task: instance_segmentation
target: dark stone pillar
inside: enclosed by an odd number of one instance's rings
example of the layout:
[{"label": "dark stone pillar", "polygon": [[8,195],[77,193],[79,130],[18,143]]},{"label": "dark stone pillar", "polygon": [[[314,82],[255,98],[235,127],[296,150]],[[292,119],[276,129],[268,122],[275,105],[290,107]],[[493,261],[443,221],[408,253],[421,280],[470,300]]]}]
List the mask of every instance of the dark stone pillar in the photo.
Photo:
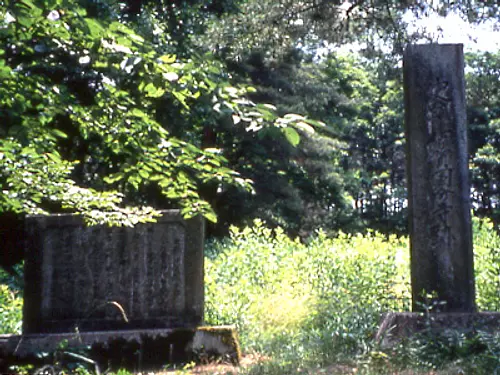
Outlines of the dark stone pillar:
[{"label": "dark stone pillar", "polygon": [[470,209],[470,189],[469,185],[464,72],[463,45],[410,45],[404,53],[404,64],[405,118],[408,160],[408,183],[410,227],[411,271],[413,311],[423,310],[422,303],[426,303],[422,294],[436,292],[436,301],[446,302],[441,311],[470,312],[475,311],[472,237]]}]

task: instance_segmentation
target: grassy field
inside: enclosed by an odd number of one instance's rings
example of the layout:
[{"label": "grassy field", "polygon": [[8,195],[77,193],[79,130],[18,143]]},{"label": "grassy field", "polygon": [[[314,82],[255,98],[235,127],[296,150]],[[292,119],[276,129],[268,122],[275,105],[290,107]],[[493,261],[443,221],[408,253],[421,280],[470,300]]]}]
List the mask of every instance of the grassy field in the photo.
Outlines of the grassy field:
[{"label": "grassy field", "polygon": [[[244,365],[237,369],[227,365],[175,368],[163,373],[272,375],[285,374],[428,374],[500,374],[500,336],[486,333],[469,336],[460,334],[444,337],[417,336],[390,349],[382,349],[374,339],[381,313],[389,311],[409,311],[410,305],[409,263],[408,239],[404,237],[386,236],[370,231],[363,235],[340,234],[334,238],[329,238],[320,230],[306,244],[289,238],[279,229],[269,230],[262,222],[256,221],[252,227],[241,229],[232,228],[231,238],[207,244],[205,268],[206,302],[206,323],[211,325],[232,324],[237,326],[242,347],[245,354]],[[500,311],[500,238],[489,222],[474,220],[475,267],[478,310],[483,311]],[[20,331],[21,305],[20,291],[6,281],[0,287],[0,332],[13,333]],[[439,306],[430,304],[427,308],[433,310]]]}]

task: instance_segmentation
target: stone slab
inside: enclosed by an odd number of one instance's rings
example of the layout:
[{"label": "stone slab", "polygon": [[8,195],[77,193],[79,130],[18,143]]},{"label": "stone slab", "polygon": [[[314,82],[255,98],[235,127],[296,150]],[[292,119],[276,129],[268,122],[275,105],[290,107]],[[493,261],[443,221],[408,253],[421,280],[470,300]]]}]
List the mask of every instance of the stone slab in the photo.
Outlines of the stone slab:
[{"label": "stone slab", "polygon": [[241,361],[241,351],[237,332],[235,326],[204,326],[197,329],[192,340],[188,346],[188,351],[193,352],[193,357],[199,362],[209,362],[215,360],[222,360],[233,364],[234,365],[239,365]]},{"label": "stone slab", "polygon": [[0,335],[0,372],[7,371],[9,366],[17,364],[30,364],[41,366],[45,362],[40,360],[36,353],[53,353],[57,351],[76,352],[84,351],[86,356],[101,365],[101,370],[110,367],[114,369],[125,368],[131,370],[160,369],[167,364],[187,362],[192,360],[199,361],[213,360],[230,362],[235,365],[239,364],[241,355],[237,333],[234,326],[220,326],[210,327],[202,326],[193,328],[155,329],[142,330],[106,331],[42,334],[10,335]]},{"label": "stone slab", "polygon": [[476,333],[480,331],[496,334],[500,334],[500,312],[459,313],[432,313],[428,314],[404,312],[405,313],[387,313],[382,316],[380,325],[375,338],[378,343],[384,348],[391,347],[402,341],[422,332],[439,335],[445,334],[448,332],[459,332],[467,334]]},{"label": "stone slab", "polygon": [[25,224],[26,231],[25,280],[23,317],[23,333],[27,334],[124,329],[160,329],[180,327],[195,327],[203,323],[204,303],[203,266],[204,220],[200,217],[184,221],[178,210],[166,210],[156,223],[139,224],[134,227],[85,226],[79,216],[71,215],[29,216]]}]

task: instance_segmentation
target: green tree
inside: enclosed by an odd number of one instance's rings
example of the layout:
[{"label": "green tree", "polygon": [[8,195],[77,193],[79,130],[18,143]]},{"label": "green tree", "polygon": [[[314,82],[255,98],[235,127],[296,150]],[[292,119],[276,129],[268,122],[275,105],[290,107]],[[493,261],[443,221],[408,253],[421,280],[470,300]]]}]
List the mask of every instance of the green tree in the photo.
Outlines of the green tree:
[{"label": "green tree", "polygon": [[[257,105],[248,98],[252,88],[234,79],[220,60],[213,54],[192,49],[189,45],[190,34],[196,30],[194,26],[185,29],[186,38],[174,38],[171,24],[161,19],[159,12],[150,2],[144,2],[144,13],[135,14],[114,1],[72,0],[17,0],[0,2],[0,123],[0,214],[43,214],[59,212],[79,212],[89,224],[133,225],[138,222],[154,220],[159,208],[180,208],[184,216],[204,215],[211,222],[218,220],[210,193],[221,194],[229,188],[252,192],[252,182],[234,169],[224,155],[226,151],[210,140],[212,130],[248,132],[254,137],[260,132],[270,134],[285,143],[298,144],[300,137],[296,127],[308,121],[300,116],[286,119],[278,117],[272,106]],[[9,255],[12,249],[4,247],[1,258],[18,259]],[[186,10],[188,15],[202,3],[194,2],[193,8]],[[184,17],[184,11],[176,15]]]},{"label": "green tree", "polygon": [[[277,113],[284,116],[278,123],[282,125],[298,119],[295,131],[284,133],[290,141],[278,140],[275,128],[255,133],[244,132],[236,130],[226,132],[218,139],[231,165],[244,176],[254,181],[255,195],[244,196],[232,190],[219,197],[216,205],[228,216],[227,224],[236,223],[247,224],[254,216],[264,219],[271,225],[280,225],[291,234],[306,236],[319,227],[334,229],[346,226],[350,220],[350,207],[345,192],[341,166],[339,162],[346,145],[341,142],[328,116],[334,116],[335,104],[343,98],[318,63],[312,62],[310,56],[294,48],[282,58],[272,59],[257,51],[242,61],[228,60],[233,73],[243,81],[249,81],[257,90],[249,96],[259,107],[273,102]],[[306,119],[323,119],[323,123]],[[301,143],[292,141],[299,138]]]},{"label": "green tree", "polygon": [[209,28],[205,38],[200,39],[201,43],[219,51],[240,57],[258,49],[274,56],[287,52],[288,48],[300,46],[315,50],[329,44],[341,45],[347,42],[356,42],[363,46],[370,53],[383,42],[387,46],[391,46],[394,53],[401,53],[405,45],[412,40],[424,38],[433,39],[423,30],[409,35],[404,15],[410,12],[418,18],[434,12],[441,15],[445,15],[451,12],[457,12],[470,22],[480,22],[500,19],[500,5],[494,0],[481,1],[458,0],[431,1],[365,0],[352,1],[340,0],[285,0],[277,2],[270,0],[250,0],[235,2],[238,10],[221,15]]},{"label": "green tree", "polygon": [[499,80],[500,74],[500,53],[486,53],[470,53],[466,54],[467,72],[466,76],[467,86],[468,116],[469,130],[469,148],[472,176],[472,194],[474,209],[478,215],[491,217],[497,225],[500,221],[500,109],[500,84]]},{"label": "green tree", "polygon": [[360,56],[330,54],[325,62],[325,72],[345,96],[345,100],[336,107],[337,117],[332,119],[342,131],[341,138],[348,146],[342,159],[342,164],[347,185],[347,190],[352,198],[357,218],[357,228],[361,229],[366,227],[375,228],[385,232],[404,231],[406,227],[406,212],[405,167],[402,90],[400,71],[392,57],[388,56],[383,59],[367,59]]},{"label": "green tree", "polygon": [[143,38],[116,17],[109,15],[101,19],[88,17],[88,10],[71,1],[33,2],[27,0],[8,3],[1,10],[5,21],[1,31],[2,45],[6,46],[0,61],[2,68],[1,104],[2,124],[1,155],[3,160],[1,174],[3,211],[39,213],[69,209],[82,213],[91,221],[104,221],[103,212],[121,212],[121,216],[112,220],[132,224],[140,218],[150,218],[153,210],[122,209],[117,205],[124,199],[128,205],[148,205],[145,191],[153,186],[172,202],[176,202],[188,217],[200,213],[215,221],[213,210],[199,195],[197,186],[211,180],[249,186],[238,178],[237,173],[229,169],[225,160],[213,150],[203,150],[195,144],[171,136],[165,126],[158,122],[156,108],[161,98],[168,94],[184,112],[190,112],[190,102],[219,89],[210,79],[210,74],[220,75],[219,66],[208,57],[198,57],[185,61],[177,59],[175,55],[161,55]]}]

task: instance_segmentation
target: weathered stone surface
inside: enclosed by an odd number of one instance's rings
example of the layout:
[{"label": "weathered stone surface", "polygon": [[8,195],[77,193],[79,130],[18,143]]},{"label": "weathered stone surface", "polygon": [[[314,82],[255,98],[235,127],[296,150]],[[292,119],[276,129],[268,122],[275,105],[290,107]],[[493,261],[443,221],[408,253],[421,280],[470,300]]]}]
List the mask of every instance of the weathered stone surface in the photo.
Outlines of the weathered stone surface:
[{"label": "weathered stone surface", "polygon": [[424,333],[436,337],[448,334],[455,335],[458,333],[465,334],[474,334],[480,331],[492,334],[500,334],[500,312],[482,312],[480,313],[433,313],[426,315],[422,313],[388,313],[383,316],[377,333],[375,339],[384,348],[391,347],[398,343],[415,335]]},{"label": "weathered stone surface", "polygon": [[202,217],[184,221],[177,210],[163,212],[157,223],[140,224],[132,228],[99,226],[86,228],[79,217],[71,215],[31,216],[26,220],[26,246],[23,333],[42,333],[121,329],[190,327],[202,324],[204,303],[203,278],[203,255],[204,225]]},{"label": "weathered stone surface", "polygon": [[203,327],[198,327],[191,342],[189,344],[187,348],[188,351],[193,353],[193,357],[200,362],[218,360],[229,362],[235,365],[239,365],[241,361],[241,351],[235,326],[207,326]]},{"label": "weathered stone surface", "polygon": [[468,173],[466,113],[464,74],[463,45],[410,45],[406,50],[404,56],[405,119],[408,156],[408,183],[410,223],[411,279],[414,311],[423,310],[423,294],[437,292],[437,300],[446,302],[442,311],[470,312],[475,311],[472,239],[470,209],[470,191]]},{"label": "weathered stone surface", "polygon": [[239,364],[241,354],[235,326],[221,326],[205,327],[162,329],[128,330],[62,333],[15,335],[0,335],[0,373],[7,371],[11,365],[30,364],[38,366],[51,362],[49,357],[45,362],[39,358],[38,354],[42,352],[49,353],[79,352],[84,350],[86,357],[92,359],[101,369],[110,367],[114,369],[125,368],[133,371],[158,370],[167,364],[187,362],[192,360],[211,361],[229,361],[235,365]]}]

